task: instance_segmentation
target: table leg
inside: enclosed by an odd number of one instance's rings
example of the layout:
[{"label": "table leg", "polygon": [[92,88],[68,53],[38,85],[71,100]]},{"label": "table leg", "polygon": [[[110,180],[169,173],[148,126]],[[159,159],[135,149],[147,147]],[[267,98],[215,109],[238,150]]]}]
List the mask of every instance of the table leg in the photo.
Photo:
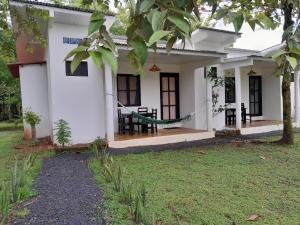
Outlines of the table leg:
[{"label": "table leg", "polygon": [[132,135],[134,134],[134,128],[133,119],[131,115],[129,118],[129,134]]}]

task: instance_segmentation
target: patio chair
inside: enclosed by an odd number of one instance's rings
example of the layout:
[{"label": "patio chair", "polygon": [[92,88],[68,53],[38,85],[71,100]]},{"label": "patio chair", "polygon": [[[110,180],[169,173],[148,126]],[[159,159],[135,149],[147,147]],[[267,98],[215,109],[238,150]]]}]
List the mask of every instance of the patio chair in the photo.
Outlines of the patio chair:
[{"label": "patio chair", "polygon": [[[134,121],[133,122],[134,125],[137,126],[138,133],[140,133],[141,129],[142,130],[141,128],[143,124],[141,119],[137,118],[139,119],[137,119]],[[138,107],[138,114],[143,114],[141,115],[146,114],[148,113],[148,107]]]},{"label": "patio chair", "polygon": [[125,134],[125,132],[130,130],[130,124],[125,120],[127,119],[123,117],[121,109],[118,109],[118,133],[121,134]]},{"label": "patio chair", "polygon": [[[243,103],[241,103],[242,118],[243,125],[244,124],[246,124],[247,120],[251,121],[250,122],[251,125],[252,122],[252,115],[251,113],[247,113],[246,111],[245,104]],[[248,116],[248,119],[247,118]]]}]

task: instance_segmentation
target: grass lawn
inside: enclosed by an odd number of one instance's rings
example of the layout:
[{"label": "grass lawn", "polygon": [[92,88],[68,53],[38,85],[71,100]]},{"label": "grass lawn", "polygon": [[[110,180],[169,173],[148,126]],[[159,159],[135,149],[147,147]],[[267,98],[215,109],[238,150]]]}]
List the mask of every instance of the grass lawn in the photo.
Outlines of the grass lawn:
[{"label": "grass lawn", "polygon": [[23,126],[23,124],[22,123],[18,123],[17,125],[12,121],[1,121],[0,124],[0,131],[18,130],[21,130]]},{"label": "grass lawn", "polygon": [[[180,224],[203,225],[230,225],[234,224],[241,225],[247,224],[268,225],[300,225],[300,134],[296,134],[296,143],[293,147],[278,146],[270,144],[233,144],[181,151],[170,151],[159,153],[152,153],[132,155],[115,156],[114,161],[124,169],[126,180],[132,180],[135,186],[145,183],[147,191],[147,213],[155,216],[156,224],[171,225]],[[99,164],[96,160],[91,160],[90,166],[95,175],[96,180],[100,184],[104,191],[109,220],[115,224],[132,224],[128,219],[128,208],[119,202],[119,197],[113,189],[113,185],[104,181]],[[260,216],[255,222],[245,221],[249,216],[255,214]]]},{"label": "grass lawn", "polygon": [[[21,140],[23,133],[20,131],[1,131],[0,134],[0,185],[3,182],[10,182],[11,176],[11,170],[14,165],[16,159],[17,159],[21,167],[24,160],[28,157],[29,153],[20,153],[14,148],[15,144]],[[33,180],[38,174],[41,166],[42,158],[48,155],[48,153],[43,153],[38,156],[33,167],[29,171],[25,178],[25,184],[20,191],[22,196],[22,200],[24,200],[31,197],[35,194],[32,189],[32,184]]]}]

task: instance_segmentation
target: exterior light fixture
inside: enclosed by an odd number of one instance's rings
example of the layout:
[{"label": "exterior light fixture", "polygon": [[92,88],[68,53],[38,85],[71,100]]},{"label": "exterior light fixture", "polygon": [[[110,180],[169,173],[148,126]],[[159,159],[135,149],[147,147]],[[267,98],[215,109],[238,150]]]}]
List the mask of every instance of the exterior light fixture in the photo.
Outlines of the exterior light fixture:
[{"label": "exterior light fixture", "polygon": [[154,52],[154,62],[153,66],[148,70],[152,72],[158,72],[162,70],[156,65],[156,52]]},{"label": "exterior light fixture", "polygon": [[248,74],[248,76],[253,76],[258,74],[253,70],[252,66],[251,69]]}]

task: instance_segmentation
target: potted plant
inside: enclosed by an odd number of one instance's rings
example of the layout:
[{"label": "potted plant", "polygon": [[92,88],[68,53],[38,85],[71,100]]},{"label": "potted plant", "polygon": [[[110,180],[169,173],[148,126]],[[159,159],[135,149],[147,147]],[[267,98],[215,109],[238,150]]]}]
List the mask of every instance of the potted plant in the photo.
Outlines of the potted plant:
[{"label": "potted plant", "polygon": [[37,139],[36,134],[36,125],[40,123],[41,120],[39,115],[38,115],[32,111],[30,110],[29,110],[25,112],[24,117],[25,122],[29,124],[31,127],[31,137],[34,141],[35,140]]}]

